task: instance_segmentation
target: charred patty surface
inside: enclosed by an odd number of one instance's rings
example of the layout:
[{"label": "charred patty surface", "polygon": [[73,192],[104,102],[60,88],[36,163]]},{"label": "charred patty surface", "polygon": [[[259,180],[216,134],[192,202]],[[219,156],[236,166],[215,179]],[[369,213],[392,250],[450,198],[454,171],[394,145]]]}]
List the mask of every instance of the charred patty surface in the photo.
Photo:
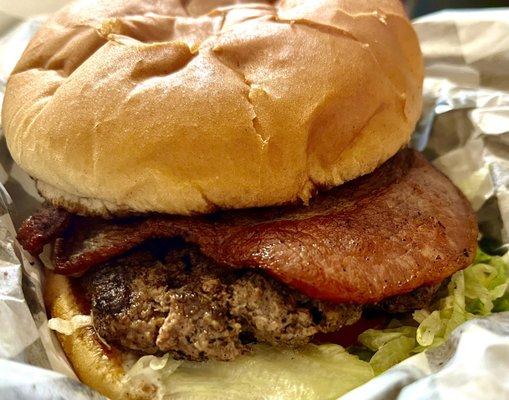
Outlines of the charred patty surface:
[{"label": "charred patty surface", "polygon": [[86,275],[82,281],[91,303],[94,326],[100,336],[107,342],[146,353],[169,352],[173,357],[194,360],[231,360],[248,350],[251,342],[263,342],[278,346],[298,346],[309,342],[317,332],[333,332],[345,325],[352,324],[360,318],[362,307],[348,304],[335,304],[313,300],[279,283],[271,278],[253,270],[238,270],[222,268],[200,253],[195,247],[179,246],[157,257],[151,251],[138,251],[102,266]]}]

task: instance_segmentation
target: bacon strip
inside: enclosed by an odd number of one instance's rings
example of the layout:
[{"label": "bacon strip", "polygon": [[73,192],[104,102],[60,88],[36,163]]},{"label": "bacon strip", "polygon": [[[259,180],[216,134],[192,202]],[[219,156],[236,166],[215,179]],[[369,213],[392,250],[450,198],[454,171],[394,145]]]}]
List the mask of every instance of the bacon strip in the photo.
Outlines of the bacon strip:
[{"label": "bacon strip", "polygon": [[34,256],[38,256],[43,250],[44,245],[54,240],[62,234],[68,226],[72,215],[63,209],[47,206],[40,209],[23,223],[17,233],[17,239],[24,249]]},{"label": "bacon strip", "polygon": [[336,302],[374,303],[391,296],[407,293],[420,286],[435,284],[472,263],[477,243],[477,227],[474,214],[468,202],[455,186],[418,153],[411,150],[403,150],[374,172],[316,197],[310,206],[293,206],[265,209],[224,212],[207,217],[172,217],[158,216],[110,221],[78,217],[73,219],[70,229],[55,243],[55,270],[61,274],[77,275],[150,239],[179,236],[190,242],[198,244],[202,252],[217,262],[232,267],[262,268],[278,279],[311,297]]}]

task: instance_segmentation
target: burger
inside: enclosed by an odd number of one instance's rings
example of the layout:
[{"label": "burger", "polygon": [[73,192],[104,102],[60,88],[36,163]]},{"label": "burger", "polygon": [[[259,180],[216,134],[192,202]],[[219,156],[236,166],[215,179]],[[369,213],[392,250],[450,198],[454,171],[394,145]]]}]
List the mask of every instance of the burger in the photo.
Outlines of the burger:
[{"label": "burger", "polygon": [[[19,227],[17,241],[35,258],[45,253],[45,303],[53,319],[75,323],[82,316],[87,322],[76,329],[60,329],[59,339],[80,380],[112,398],[162,398],[161,386],[126,380],[126,360],[150,361],[152,371],[176,362],[167,375],[186,364],[184,389],[201,381],[208,389],[188,397],[177,391],[172,398],[228,398],[222,390],[242,376],[254,355],[263,353],[266,363],[256,371],[270,384],[271,370],[301,368],[303,383],[322,376],[330,383],[348,379],[353,370],[335,378],[327,375],[331,361],[306,365],[304,354],[318,354],[317,336],[333,333],[340,338],[344,327],[361,321],[365,312],[397,314],[425,307],[448,277],[472,263],[477,243],[477,225],[473,211],[462,193],[418,152],[407,147],[421,109],[423,64],[417,38],[399,0],[283,0],[279,1],[205,0],[85,0],[72,3],[47,21],[31,41],[8,80],[2,114],[6,140],[13,158],[33,179],[46,203]],[[252,398],[315,398],[303,390],[288,395],[283,388],[294,383],[271,382],[280,391],[271,395],[254,385]],[[278,360],[287,355],[292,362],[281,365]]]}]

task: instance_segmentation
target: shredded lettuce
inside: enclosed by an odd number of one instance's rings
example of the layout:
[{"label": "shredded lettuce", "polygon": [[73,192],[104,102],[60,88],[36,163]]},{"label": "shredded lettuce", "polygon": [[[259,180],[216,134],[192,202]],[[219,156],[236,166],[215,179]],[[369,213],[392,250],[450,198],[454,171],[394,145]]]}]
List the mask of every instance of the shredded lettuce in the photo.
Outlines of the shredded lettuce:
[{"label": "shredded lettuce", "polygon": [[[509,265],[506,257],[492,256],[478,250],[474,263],[468,268],[453,275],[443,295],[438,296],[438,300],[427,310],[417,310],[412,315],[416,326],[405,326],[399,321],[392,321],[388,329],[378,330],[370,329],[359,335],[359,341],[365,349],[374,352],[369,361],[377,375],[412,355],[444,343],[456,327],[473,318],[488,315],[494,312],[509,311]],[[355,348],[355,352],[360,353],[363,349]]]},{"label": "shredded lettuce", "polygon": [[78,329],[83,327],[92,325],[92,317],[89,315],[74,315],[70,320],[66,320],[61,318],[52,318],[48,321],[48,325],[49,329],[54,330],[62,334],[66,335],[70,335]]},{"label": "shredded lettuce", "polygon": [[127,371],[124,381],[130,391],[138,383],[150,384],[157,388],[157,399],[198,399],[202,400],[213,399],[279,399],[334,399],[371,379],[375,375],[370,364],[360,360],[337,344],[315,345],[310,344],[298,350],[279,349],[265,345],[255,345],[252,353],[230,362],[209,361],[205,362],[175,361],[166,355],[161,357],[151,356],[142,357]]}]

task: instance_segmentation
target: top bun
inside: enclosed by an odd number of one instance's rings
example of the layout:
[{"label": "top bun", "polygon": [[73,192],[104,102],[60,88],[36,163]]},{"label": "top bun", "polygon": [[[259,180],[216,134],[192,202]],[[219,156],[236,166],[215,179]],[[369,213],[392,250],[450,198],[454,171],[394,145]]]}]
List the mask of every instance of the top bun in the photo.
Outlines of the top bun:
[{"label": "top bun", "polygon": [[215,208],[245,208],[308,200],[316,187],[331,187],[372,171],[407,143],[420,113],[423,72],[422,59],[416,36],[399,0],[283,0],[279,2],[251,2],[227,0],[82,0],[62,9],[40,29],[25,51],[8,82],[3,110],[3,123],[8,146],[16,162],[38,181],[40,193],[53,203],[78,213],[103,215],[150,212],[185,214],[209,212]]}]

